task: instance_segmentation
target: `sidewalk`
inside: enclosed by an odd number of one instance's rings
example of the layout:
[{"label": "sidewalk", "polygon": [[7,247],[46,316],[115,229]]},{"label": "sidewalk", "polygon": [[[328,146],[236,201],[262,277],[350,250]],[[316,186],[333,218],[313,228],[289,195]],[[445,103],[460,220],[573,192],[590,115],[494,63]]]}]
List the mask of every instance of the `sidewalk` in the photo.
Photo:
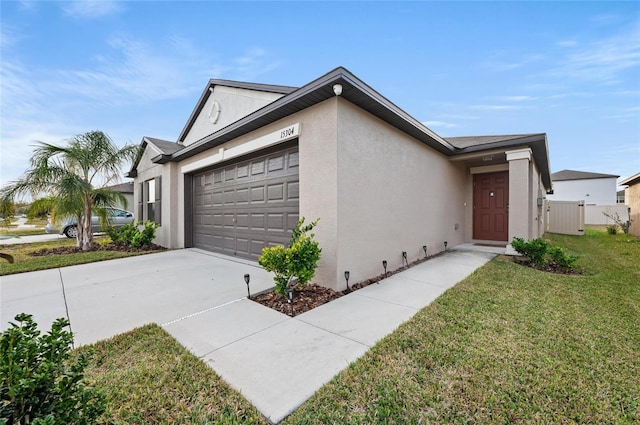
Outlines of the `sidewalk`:
[{"label": "sidewalk", "polygon": [[444,292],[495,256],[496,252],[481,252],[454,249],[440,256],[307,312],[292,318],[246,299],[240,299],[207,311],[163,324],[164,328],[192,352],[206,362],[227,382],[251,402],[273,423],[277,423],[291,413],[338,373],[363,354],[372,346]]},{"label": "sidewalk", "polygon": [[243,275],[250,272],[252,294],[273,287],[272,275],[253,262],[195,249],[177,250],[55,269],[5,276],[0,280],[0,330],[6,329],[17,312],[32,313],[41,330],[48,330],[54,319],[66,316],[70,321],[76,345],[89,344],[152,322],[160,324],[189,350],[202,359],[274,423],[281,421],[342,370],[365,353],[368,349],[443,293],[502,251],[494,247],[462,245],[423,263],[293,318],[247,299]]}]

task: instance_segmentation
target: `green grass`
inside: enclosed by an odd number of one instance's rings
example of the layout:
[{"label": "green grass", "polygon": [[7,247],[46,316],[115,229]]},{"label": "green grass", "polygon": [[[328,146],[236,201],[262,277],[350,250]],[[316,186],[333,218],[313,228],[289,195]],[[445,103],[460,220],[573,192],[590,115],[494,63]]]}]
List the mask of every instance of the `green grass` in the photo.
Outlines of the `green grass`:
[{"label": "green grass", "polygon": [[[290,424],[416,424],[466,423],[561,424],[569,423],[632,424],[640,420],[640,239],[621,234],[613,236],[594,231],[585,236],[546,235],[553,244],[584,255],[578,264],[585,270],[582,276],[554,275],[517,265],[506,257],[498,257],[437,299],[334,378],[283,422]],[[89,370],[87,376],[108,394],[108,423],[267,423],[263,417],[204,364],[157,326],[151,325],[94,345],[98,364]]]},{"label": "green grass", "polygon": [[553,243],[585,256],[579,263],[585,270],[584,276],[552,275],[518,265],[503,257],[492,261],[421,311],[321,389],[285,422],[291,424],[354,423],[571,423],[628,424],[640,422],[640,239],[621,234],[613,236],[591,231],[587,236],[546,235]]},{"label": "green grass", "polygon": [[18,229],[15,227],[11,227],[9,228],[4,228],[0,229],[0,235],[5,234],[19,236],[44,235],[46,233],[43,227],[37,228],[26,228]]},{"label": "green grass", "polygon": [[[33,271],[69,266],[145,254],[146,252],[97,251],[59,255],[55,255],[38,257],[30,256],[29,253],[37,251],[44,248],[49,248],[65,246],[76,246],[76,239],[65,239],[67,238],[52,241],[26,244],[4,245],[0,248],[2,253],[9,254],[14,257],[14,263],[10,264],[3,260],[0,260],[0,276]],[[106,242],[110,240],[108,237],[95,237],[96,243]]]},{"label": "green grass", "polygon": [[161,423],[208,424],[268,424],[259,412],[240,395],[232,389],[203,362],[188,352],[167,333],[156,325],[149,325],[81,349],[93,351],[93,365],[85,370],[87,380],[100,387],[107,398],[107,411],[102,423],[125,424],[157,424]]}]

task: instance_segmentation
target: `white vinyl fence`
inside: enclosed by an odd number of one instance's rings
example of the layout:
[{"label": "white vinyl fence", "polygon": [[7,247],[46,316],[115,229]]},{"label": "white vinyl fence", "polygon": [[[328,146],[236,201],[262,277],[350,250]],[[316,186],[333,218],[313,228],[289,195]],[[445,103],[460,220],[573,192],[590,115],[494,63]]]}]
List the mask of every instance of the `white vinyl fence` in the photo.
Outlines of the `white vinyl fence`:
[{"label": "white vinyl fence", "polygon": [[609,225],[614,224],[613,220],[605,215],[604,212],[613,217],[617,215],[625,224],[629,219],[629,206],[622,204],[616,205],[585,205],[585,224],[594,225]]},{"label": "white vinyl fence", "polygon": [[584,235],[585,215],[585,208],[584,201],[546,201],[546,231],[552,233],[575,235]]}]

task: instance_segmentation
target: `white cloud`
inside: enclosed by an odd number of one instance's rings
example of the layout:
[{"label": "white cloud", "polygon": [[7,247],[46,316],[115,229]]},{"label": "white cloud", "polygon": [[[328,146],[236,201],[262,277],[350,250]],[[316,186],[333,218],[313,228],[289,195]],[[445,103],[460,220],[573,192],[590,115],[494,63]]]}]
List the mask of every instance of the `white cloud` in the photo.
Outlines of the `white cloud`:
[{"label": "white cloud", "polygon": [[499,105],[483,104],[479,104],[477,105],[473,105],[469,106],[469,108],[477,110],[486,111],[509,110],[516,110],[523,109],[523,106],[511,105]]},{"label": "white cloud", "polygon": [[494,97],[498,100],[500,100],[510,102],[521,102],[537,100],[538,98],[539,97],[521,95],[519,96],[500,96]]},{"label": "white cloud", "polygon": [[617,84],[620,80],[620,74],[625,71],[640,66],[640,26],[636,25],[627,31],[608,38],[591,42],[571,51],[572,53],[559,61],[559,66],[551,69],[549,74],[555,76],[566,78],[577,79],[583,81],[595,82],[606,85]]},{"label": "white cloud", "polygon": [[507,52],[499,52],[489,61],[484,63],[482,66],[492,71],[499,72],[511,71],[528,66],[545,59],[545,56],[540,54],[530,54],[525,56],[518,60],[513,60],[510,58],[507,60],[502,59],[502,56],[507,56]]},{"label": "white cloud", "polygon": [[558,46],[563,47],[573,47],[579,45],[577,44],[579,43],[574,40],[565,40],[561,41],[559,41],[555,44]]},{"label": "white cloud", "polygon": [[[141,105],[146,108],[158,101],[173,100],[181,102],[187,99],[194,101],[210,77],[241,79],[242,77],[259,75],[279,66],[265,49],[253,49],[236,58],[221,58],[181,37],[175,36],[150,43],[122,35],[107,40],[108,48],[93,56],[93,65],[78,69],[54,69],[27,67],[5,54],[0,71],[0,88],[2,95],[2,124],[0,128],[0,141],[1,165],[0,186],[20,177],[29,165],[33,142],[37,140],[57,143],[116,118],[100,116],[101,110],[117,117],[119,111],[131,111],[131,107]],[[140,122],[130,119],[131,113],[108,130],[114,140],[123,141],[153,128],[140,128]]]},{"label": "white cloud", "polygon": [[421,123],[430,128],[453,128],[458,127],[458,124],[440,121],[425,121]]},{"label": "white cloud", "polygon": [[114,14],[119,12],[123,9],[119,2],[107,0],[75,0],[63,3],[62,8],[65,15],[77,19],[95,19]]}]

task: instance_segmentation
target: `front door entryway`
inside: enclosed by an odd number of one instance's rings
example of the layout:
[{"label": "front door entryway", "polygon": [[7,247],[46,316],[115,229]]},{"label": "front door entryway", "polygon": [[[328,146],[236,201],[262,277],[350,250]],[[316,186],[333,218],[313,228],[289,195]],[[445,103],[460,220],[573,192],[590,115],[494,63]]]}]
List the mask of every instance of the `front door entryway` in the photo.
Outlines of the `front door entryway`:
[{"label": "front door entryway", "polygon": [[509,183],[508,179],[509,175],[508,171],[502,171],[493,173],[479,174],[475,174],[473,181],[474,188],[473,195],[473,239],[485,240],[508,241],[508,212],[509,194],[508,196]]}]

